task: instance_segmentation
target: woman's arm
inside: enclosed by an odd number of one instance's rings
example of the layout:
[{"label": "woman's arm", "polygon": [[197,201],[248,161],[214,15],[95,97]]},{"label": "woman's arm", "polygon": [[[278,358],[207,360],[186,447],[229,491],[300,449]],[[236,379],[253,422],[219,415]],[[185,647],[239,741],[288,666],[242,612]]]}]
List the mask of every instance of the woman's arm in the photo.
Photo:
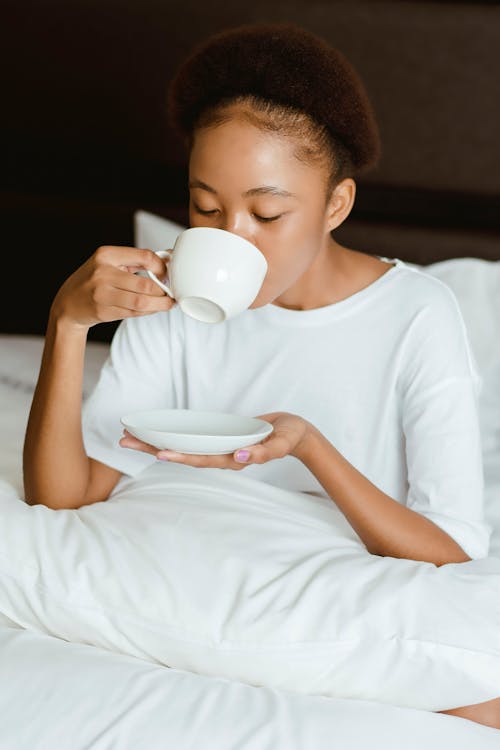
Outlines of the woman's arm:
[{"label": "woman's arm", "polygon": [[429,519],[405,506],[381,491],[343,457],[319,430],[310,424],[303,439],[293,453],[314,475],[348,520],[371,554],[431,562],[438,566],[448,563],[464,562],[471,559],[451,537]]},{"label": "woman's arm", "polygon": [[285,412],[272,412],[257,416],[273,425],[273,432],[259,443],[227,455],[196,455],[179,453],[169,450],[159,450],[138,440],[125,431],[124,436],[120,442],[122,446],[151,453],[161,460],[167,460],[192,466],[240,470],[250,464],[261,464],[290,455],[300,460],[314,475],[341,511],[371,553],[376,555],[411,559],[430,562],[439,565],[455,562],[464,562],[471,559],[451,537],[429,519],[403,505],[380,490],[350,464],[312,423],[298,415]]},{"label": "woman's arm", "polygon": [[77,508],[106,498],[120,477],[119,472],[87,457],[82,439],[81,418],[83,368],[87,331],[69,326],[64,319],[60,320],[50,317],[46,333],[44,348],[39,375],[31,407],[24,443],[23,466],[25,497],[27,504],[43,504],[54,509],[61,508]]},{"label": "woman's arm", "polygon": [[60,288],[51,306],[40,370],[26,429],[23,454],[23,476],[26,502],[31,505],[43,504],[54,509],[79,507],[106,499],[122,474],[118,470],[87,457],[82,434],[82,388],[85,346],[89,328],[97,323],[144,315],[171,308],[174,302],[160,291],[154,281],[134,275],[133,270],[148,268],[158,274],[164,273],[164,263],[150,250],[107,246],[98,249]]}]

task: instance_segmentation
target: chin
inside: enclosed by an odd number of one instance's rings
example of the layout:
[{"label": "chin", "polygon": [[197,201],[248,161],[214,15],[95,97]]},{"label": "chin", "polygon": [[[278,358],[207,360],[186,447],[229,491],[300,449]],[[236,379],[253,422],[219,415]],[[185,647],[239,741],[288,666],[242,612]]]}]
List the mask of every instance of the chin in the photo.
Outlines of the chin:
[{"label": "chin", "polygon": [[266,302],[265,301],[261,301],[260,297],[257,297],[248,307],[248,309],[254,309],[262,306],[266,304]]},{"label": "chin", "polygon": [[249,309],[253,309],[261,307],[273,302],[282,294],[283,294],[284,290],[280,290],[272,289],[264,282],[257,295],[253,301],[251,305],[249,305]]},{"label": "chin", "polygon": [[274,301],[275,296],[271,295],[266,295],[259,293],[251,304],[248,309],[253,309],[261,307],[266,305]]}]

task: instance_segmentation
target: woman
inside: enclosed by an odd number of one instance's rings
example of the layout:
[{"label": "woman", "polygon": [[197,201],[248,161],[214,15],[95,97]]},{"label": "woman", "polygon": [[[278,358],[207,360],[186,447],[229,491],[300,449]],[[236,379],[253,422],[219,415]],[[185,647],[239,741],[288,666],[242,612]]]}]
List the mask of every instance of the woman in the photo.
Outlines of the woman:
[{"label": "woman", "polygon": [[[24,453],[26,502],[73,508],[107,499],[123,475],[134,475],[158,458],[200,467],[243,470],[262,480],[301,491],[326,493],[340,508],[371,554],[427,561],[439,565],[487,555],[489,530],[483,519],[483,481],[477,403],[479,381],[456,299],[445,285],[399,260],[372,256],[338,244],[331,233],[349,216],[355,197],[355,178],[378,162],[380,146],[376,122],[364,87],[347,59],[318,37],[292,24],[261,24],[225,30],[194,50],[178,71],[169,89],[170,122],[184,138],[189,156],[190,226],[213,226],[241,235],[258,247],[267,259],[269,271],[250,309],[223,324],[209,325],[186,317],[152,280],[133,274],[140,268],[164,275],[164,263],[149,249],[102,246],[62,285],[51,306],[42,365],[27,428]],[[157,450],[126,433],[120,438],[120,416],[132,410],[164,407],[219,410],[257,416],[274,424],[273,434],[260,443],[229,455],[192,456]],[[81,413],[82,371],[86,337],[91,325],[121,319],[99,381]],[[500,699],[449,711],[500,728]]]}]

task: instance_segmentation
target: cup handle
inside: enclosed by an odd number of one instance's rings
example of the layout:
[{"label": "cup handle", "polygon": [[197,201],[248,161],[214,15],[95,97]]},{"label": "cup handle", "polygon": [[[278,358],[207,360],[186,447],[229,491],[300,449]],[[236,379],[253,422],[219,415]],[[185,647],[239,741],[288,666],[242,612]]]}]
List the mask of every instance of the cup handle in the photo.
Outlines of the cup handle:
[{"label": "cup handle", "polygon": [[[165,284],[161,281],[158,278],[154,273],[149,270],[146,270],[148,277],[152,280],[169,296],[174,299],[175,299],[174,295],[170,288]],[[166,264],[171,261],[172,255],[172,250],[160,250],[155,252],[160,258],[164,259],[168,259]]]}]

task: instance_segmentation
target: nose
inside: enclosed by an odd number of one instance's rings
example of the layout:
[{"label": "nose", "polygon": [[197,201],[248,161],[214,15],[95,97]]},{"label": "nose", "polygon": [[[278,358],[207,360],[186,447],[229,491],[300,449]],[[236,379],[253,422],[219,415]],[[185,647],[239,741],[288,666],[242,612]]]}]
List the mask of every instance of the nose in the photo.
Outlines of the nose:
[{"label": "nose", "polygon": [[254,239],[248,229],[245,225],[244,220],[240,217],[234,215],[231,217],[227,217],[220,222],[219,227],[227,231],[237,235],[248,241],[253,243]]}]

